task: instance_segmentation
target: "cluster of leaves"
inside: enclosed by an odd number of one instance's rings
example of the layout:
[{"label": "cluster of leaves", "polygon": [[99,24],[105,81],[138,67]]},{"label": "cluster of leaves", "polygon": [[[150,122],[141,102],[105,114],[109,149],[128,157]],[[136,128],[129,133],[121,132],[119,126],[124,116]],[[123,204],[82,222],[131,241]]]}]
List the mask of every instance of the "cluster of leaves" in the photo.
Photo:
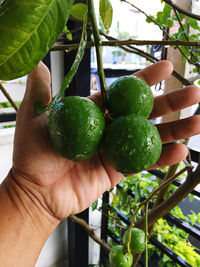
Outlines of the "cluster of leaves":
[{"label": "cluster of leaves", "polygon": [[200,212],[198,213],[196,213],[192,210],[190,210],[190,215],[189,213],[186,217],[183,213],[180,207],[178,206],[177,206],[169,212],[171,213],[171,214],[180,219],[186,222],[191,225],[193,225],[197,223],[200,225]]},{"label": "cluster of leaves", "polygon": [[[153,23],[161,28],[166,35],[166,28],[171,28],[175,26],[176,24],[177,30],[174,34],[174,32],[170,33],[170,30],[168,34],[167,38],[172,40],[176,40],[192,42],[199,42],[200,40],[200,26],[197,20],[193,18],[189,17],[190,18],[187,17],[183,14],[177,11],[173,11],[171,6],[167,4],[165,4],[163,10],[158,12],[157,12],[156,16],[148,16],[146,20],[149,23]],[[182,53],[182,58],[183,62],[189,61],[188,62],[194,65],[193,72],[195,73],[200,72],[200,52],[199,48],[193,48],[189,46],[180,46],[179,48]]]},{"label": "cluster of leaves", "polygon": [[[163,244],[169,248],[182,258],[192,266],[200,266],[200,255],[195,251],[195,247],[191,245],[191,244],[188,239],[188,235],[184,230],[180,229],[175,226],[170,226],[165,219],[160,218],[156,223],[154,227],[154,236]],[[163,256],[162,253],[156,249],[152,246],[152,249],[155,249],[156,253],[160,256],[162,256],[161,260],[159,262],[159,266],[164,267],[162,266],[172,267],[179,266],[179,265],[173,262],[171,258],[166,255]]]},{"label": "cluster of leaves", "polygon": [[[158,179],[147,172],[142,172],[130,177],[123,180],[118,187],[110,191],[112,201],[111,204],[113,208],[109,210],[108,214],[109,218],[109,223],[108,227],[110,231],[114,233],[120,239],[127,228],[126,223],[121,220],[117,214],[117,210],[121,211],[125,215],[131,220],[135,209],[138,203],[140,203],[143,199],[148,197],[154,189],[158,187],[160,183]],[[153,235],[163,244],[172,250],[186,261],[193,266],[200,266],[200,255],[195,251],[196,249],[188,240],[188,234],[181,229],[177,228],[175,225],[171,226],[168,223],[165,219],[159,219],[155,226]],[[180,207],[176,206],[171,212],[174,216],[187,222],[188,224],[193,225],[196,223],[200,223],[200,213],[196,214],[193,210],[188,216],[184,215]],[[159,266],[166,266],[171,267],[180,266],[177,264],[172,262],[171,258],[166,255],[162,253],[153,245],[149,243],[148,248],[148,253],[150,257],[156,253],[160,257]],[[169,189],[167,194],[169,195],[175,190],[175,186],[171,185]],[[137,219],[144,215],[144,211],[141,209],[137,216]],[[99,202],[95,202],[93,209],[97,208]],[[115,244],[115,241],[110,240],[111,246]],[[152,202],[154,202],[156,198],[152,198]],[[184,174],[180,179],[180,180],[184,178]],[[134,196],[130,193],[134,191]]]}]

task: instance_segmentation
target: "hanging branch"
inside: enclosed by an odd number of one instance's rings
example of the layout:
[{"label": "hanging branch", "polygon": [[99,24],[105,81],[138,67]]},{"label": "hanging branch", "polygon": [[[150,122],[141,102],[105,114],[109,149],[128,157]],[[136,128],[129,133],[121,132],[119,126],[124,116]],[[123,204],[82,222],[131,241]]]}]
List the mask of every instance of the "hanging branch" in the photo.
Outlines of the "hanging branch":
[{"label": "hanging branch", "polygon": [[172,7],[174,8],[181,13],[189,17],[193,18],[197,20],[200,20],[200,16],[198,15],[185,10],[180,7],[172,2],[171,0],[163,0],[164,2],[168,4]]}]

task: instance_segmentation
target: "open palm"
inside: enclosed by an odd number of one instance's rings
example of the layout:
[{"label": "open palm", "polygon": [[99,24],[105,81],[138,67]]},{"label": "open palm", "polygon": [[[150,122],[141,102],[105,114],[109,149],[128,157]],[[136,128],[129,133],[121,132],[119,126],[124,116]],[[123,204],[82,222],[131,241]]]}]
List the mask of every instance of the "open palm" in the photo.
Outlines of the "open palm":
[{"label": "open palm", "polygon": [[[17,117],[16,131],[15,136],[12,173],[13,177],[20,186],[24,188],[27,193],[37,199],[50,214],[59,219],[62,219],[72,214],[78,213],[85,209],[105,192],[114,186],[123,178],[122,174],[116,171],[110,166],[106,164],[101,154],[97,154],[89,160],[78,162],[74,162],[66,159],[58,155],[51,143],[48,136],[47,119],[48,114],[36,115],[34,109],[35,102],[41,102],[46,105],[50,100],[50,73],[44,64],[40,63],[28,78],[27,88],[24,99],[20,107]],[[198,87],[192,86],[179,90],[166,96],[156,97],[155,104],[150,118],[161,116],[168,113],[196,103],[200,101],[200,91]],[[175,122],[158,125],[163,143],[169,142],[191,136],[200,132],[199,121],[198,115],[187,119]],[[169,62],[164,61],[153,65],[135,74],[145,80],[151,85],[155,84],[169,76],[172,71],[172,67]],[[159,160],[153,167],[169,165],[174,164],[184,159],[187,154],[187,148],[182,144],[176,144],[165,147]],[[100,101],[100,94],[89,97],[98,104]]]}]

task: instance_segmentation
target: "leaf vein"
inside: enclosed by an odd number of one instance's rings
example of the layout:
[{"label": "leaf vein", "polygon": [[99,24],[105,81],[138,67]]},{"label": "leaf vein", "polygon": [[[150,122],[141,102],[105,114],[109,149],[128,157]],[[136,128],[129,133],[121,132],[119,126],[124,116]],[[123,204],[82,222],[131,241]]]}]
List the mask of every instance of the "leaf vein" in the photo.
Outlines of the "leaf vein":
[{"label": "leaf vein", "polygon": [[29,34],[29,32],[26,32],[22,30],[15,28],[8,27],[3,25],[0,25],[0,28],[7,29],[8,30],[15,31],[23,33]]},{"label": "leaf vein", "polygon": [[[6,58],[3,62],[1,62],[0,66],[4,64],[7,61],[22,48],[27,41],[28,40],[30,40],[31,36],[33,36],[40,26],[44,20],[44,19],[51,8],[51,6],[58,0],[52,0],[50,4],[45,6],[49,7],[44,14],[41,19],[40,22],[39,22],[37,27],[35,27],[35,29],[30,33],[29,34],[27,38],[25,40],[14,52],[10,54],[10,56]],[[20,3],[16,4],[19,5],[19,4]]]}]

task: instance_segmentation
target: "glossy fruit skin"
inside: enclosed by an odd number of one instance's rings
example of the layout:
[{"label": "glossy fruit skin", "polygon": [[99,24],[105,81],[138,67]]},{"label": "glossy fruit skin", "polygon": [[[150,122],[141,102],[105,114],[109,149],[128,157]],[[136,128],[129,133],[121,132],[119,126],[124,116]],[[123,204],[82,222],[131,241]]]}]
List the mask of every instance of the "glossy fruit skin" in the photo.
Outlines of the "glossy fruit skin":
[{"label": "glossy fruit skin", "polygon": [[162,143],[157,129],[150,121],[145,118],[141,116],[135,115],[130,115],[128,116],[123,116],[115,118],[107,128],[103,137],[102,146],[106,160],[112,166],[118,171],[126,175],[136,173],[148,168],[154,164],[158,159],[161,153]]},{"label": "glossy fruit skin", "polygon": [[133,261],[133,257],[131,253],[128,253],[124,254],[125,252],[125,247],[121,245],[116,245],[116,246],[112,248],[109,254],[109,262],[110,262],[112,267],[131,267]]},{"label": "glossy fruit skin", "polygon": [[[131,239],[130,248],[132,252],[133,253],[140,253],[144,251],[145,249],[145,232],[138,228],[132,228],[131,231]],[[124,233],[123,238],[123,242],[125,245],[128,239],[128,230]]]},{"label": "glossy fruit skin", "polygon": [[125,76],[117,79],[111,84],[107,92],[106,99],[108,108],[114,116],[121,116],[128,115],[132,114],[141,115],[147,118],[150,114],[152,110],[154,102],[154,98],[150,86],[146,82],[139,78],[134,76]]},{"label": "glossy fruit skin", "polygon": [[102,114],[99,108],[93,102],[86,98],[77,96],[70,96],[63,99],[55,105],[52,109],[48,118],[48,126],[50,138],[54,146],[60,155],[74,161],[80,161],[89,158],[95,154],[99,148],[100,142],[102,138],[105,126],[105,122]]}]

